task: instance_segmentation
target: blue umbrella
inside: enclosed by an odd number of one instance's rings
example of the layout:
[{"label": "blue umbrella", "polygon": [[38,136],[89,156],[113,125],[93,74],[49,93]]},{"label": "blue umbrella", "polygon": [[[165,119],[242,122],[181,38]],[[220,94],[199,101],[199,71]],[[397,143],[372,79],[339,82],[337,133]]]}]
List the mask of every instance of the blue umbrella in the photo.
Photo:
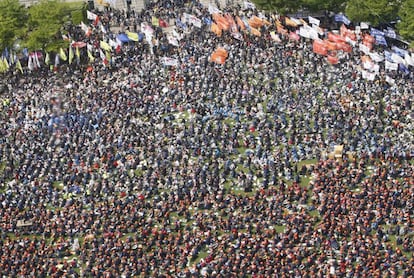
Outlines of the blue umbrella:
[{"label": "blue umbrella", "polygon": [[123,43],[127,43],[131,41],[125,33],[122,33],[117,36],[119,40]]}]

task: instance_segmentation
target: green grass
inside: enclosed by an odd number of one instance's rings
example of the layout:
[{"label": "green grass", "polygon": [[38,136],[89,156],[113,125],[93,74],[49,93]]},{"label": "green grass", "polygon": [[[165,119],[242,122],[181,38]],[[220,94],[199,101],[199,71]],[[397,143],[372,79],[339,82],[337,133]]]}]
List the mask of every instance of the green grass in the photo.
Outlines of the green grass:
[{"label": "green grass", "polygon": [[63,190],[63,183],[60,181],[55,181],[52,186],[59,191]]},{"label": "green grass", "polygon": [[284,233],[285,231],[285,226],[283,225],[275,225],[274,227],[276,232],[279,233]]},{"label": "green grass", "polygon": [[193,260],[191,262],[192,265],[196,265],[198,263],[203,259],[207,257],[209,255],[207,251],[206,252],[206,248],[203,248],[198,254],[196,258]]},{"label": "green grass", "polygon": [[0,174],[2,174],[6,166],[6,163],[4,162],[0,162]]}]

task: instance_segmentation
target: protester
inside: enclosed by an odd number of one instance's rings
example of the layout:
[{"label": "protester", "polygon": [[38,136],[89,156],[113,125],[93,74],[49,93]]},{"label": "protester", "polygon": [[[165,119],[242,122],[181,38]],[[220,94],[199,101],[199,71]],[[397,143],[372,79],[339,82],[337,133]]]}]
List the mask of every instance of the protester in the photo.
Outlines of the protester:
[{"label": "protester", "polygon": [[[187,23],[185,29],[177,29],[179,44],[175,46],[168,42],[168,33],[154,27],[154,40],[123,44],[120,52],[113,51],[106,64],[99,58],[99,42],[105,38],[117,39],[114,25],[120,25],[131,32],[142,32],[140,23],[151,22],[153,15],[168,22],[187,14],[194,14],[201,18],[210,18],[209,9],[194,1],[156,1],[140,13],[109,10],[99,14],[106,33],[96,26],[89,38],[77,27],[71,33],[72,37],[91,45],[95,61],[85,66],[82,59],[70,65],[61,62],[51,71],[43,67],[23,74],[16,70],[5,79],[8,90],[2,96],[1,118],[0,219],[1,242],[0,273],[6,277],[286,277],[409,277],[413,275],[414,190],[412,102],[414,98],[412,73],[392,72],[393,85],[385,81],[386,70],[379,72],[374,81],[364,80],[361,69],[361,55],[356,49],[340,58],[340,64],[330,65],[324,57],[314,53],[309,40],[292,41],[282,34],[277,42],[269,35],[277,26],[262,26],[260,38],[248,32],[237,38],[225,31],[220,38],[205,25],[200,28]],[[234,15],[258,16],[257,10],[230,6],[225,11]],[[210,60],[210,55],[220,47],[228,54],[223,65]],[[344,145],[340,157],[331,157],[329,153],[336,145]],[[178,61],[176,66],[165,65],[165,56]],[[86,47],[81,54],[87,56]]]}]

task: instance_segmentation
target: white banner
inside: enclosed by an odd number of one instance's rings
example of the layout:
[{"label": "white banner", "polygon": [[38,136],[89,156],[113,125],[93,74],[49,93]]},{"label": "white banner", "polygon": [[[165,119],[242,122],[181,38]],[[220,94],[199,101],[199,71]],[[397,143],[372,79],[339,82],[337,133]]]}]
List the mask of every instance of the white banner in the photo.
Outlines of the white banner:
[{"label": "white banner", "polygon": [[168,66],[178,66],[178,60],[174,58],[167,57],[163,57],[161,58],[163,65]]},{"label": "white banner", "polygon": [[369,54],[370,52],[369,48],[362,43],[360,43],[359,46],[359,50],[365,54]]},{"label": "white banner", "polygon": [[311,27],[307,25],[305,26],[300,27],[299,31],[299,35],[306,38],[313,39],[318,39],[318,34],[316,30]]},{"label": "white banner", "polygon": [[190,23],[195,26],[199,28],[201,28],[202,24],[202,21],[198,18],[195,16],[190,14],[184,13],[183,16],[183,22],[186,23]]},{"label": "white banner", "polygon": [[394,62],[404,64],[404,66],[406,62],[402,57],[395,53],[392,53],[391,58]]},{"label": "white banner", "polygon": [[319,26],[320,24],[320,20],[311,16],[308,17],[309,24],[313,24]]},{"label": "white banner", "polygon": [[172,35],[173,34],[168,34],[167,37],[168,41],[170,44],[178,47],[179,45],[177,38]]},{"label": "white banner", "polygon": [[385,79],[388,84],[393,85],[395,84],[395,80],[392,78],[388,76],[386,76],[386,79]]},{"label": "white banner", "polygon": [[375,79],[376,73],[373,73],[366,71],[363,70],[362,72],[362,76],[365,80],[366,79],[370,81],[373,81]]},{"label": "white banner", "polygon": [[398,63],[393,63],[386,60],[385,63],[385,69],[397,71],[395,70],[398,70]]},{"label": "white banner", "polygon": [[412,58],[413,54],[410,55],[407,51],[407,53],[405,53],[404,61],[405,60],[407,65],[410,65],[414,67],[414,60],[413,56]]},{"label": "white banner", "polygon": [[369,29],[369,24],[365,22],[361,22],[360,25],[360,29]]},{"label": "white banner", "polygon": [[368,54],[373,61],[378,62],[382,62],[384,59],[385,58],[381,55],[377,53],[373,53],[375,52],[371,53],[368,53]]}]

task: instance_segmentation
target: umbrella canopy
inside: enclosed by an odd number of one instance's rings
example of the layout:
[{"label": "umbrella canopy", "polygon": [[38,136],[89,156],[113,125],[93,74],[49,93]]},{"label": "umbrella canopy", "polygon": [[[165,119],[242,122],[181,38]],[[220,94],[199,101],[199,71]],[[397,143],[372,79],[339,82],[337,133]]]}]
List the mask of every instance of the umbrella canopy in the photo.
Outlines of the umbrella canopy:
[{"label": "umbrella canopy", "polygon": [[125,33],[122,33],[117,36],[119,40],[123,43],[127,43],[131,41]]}]

